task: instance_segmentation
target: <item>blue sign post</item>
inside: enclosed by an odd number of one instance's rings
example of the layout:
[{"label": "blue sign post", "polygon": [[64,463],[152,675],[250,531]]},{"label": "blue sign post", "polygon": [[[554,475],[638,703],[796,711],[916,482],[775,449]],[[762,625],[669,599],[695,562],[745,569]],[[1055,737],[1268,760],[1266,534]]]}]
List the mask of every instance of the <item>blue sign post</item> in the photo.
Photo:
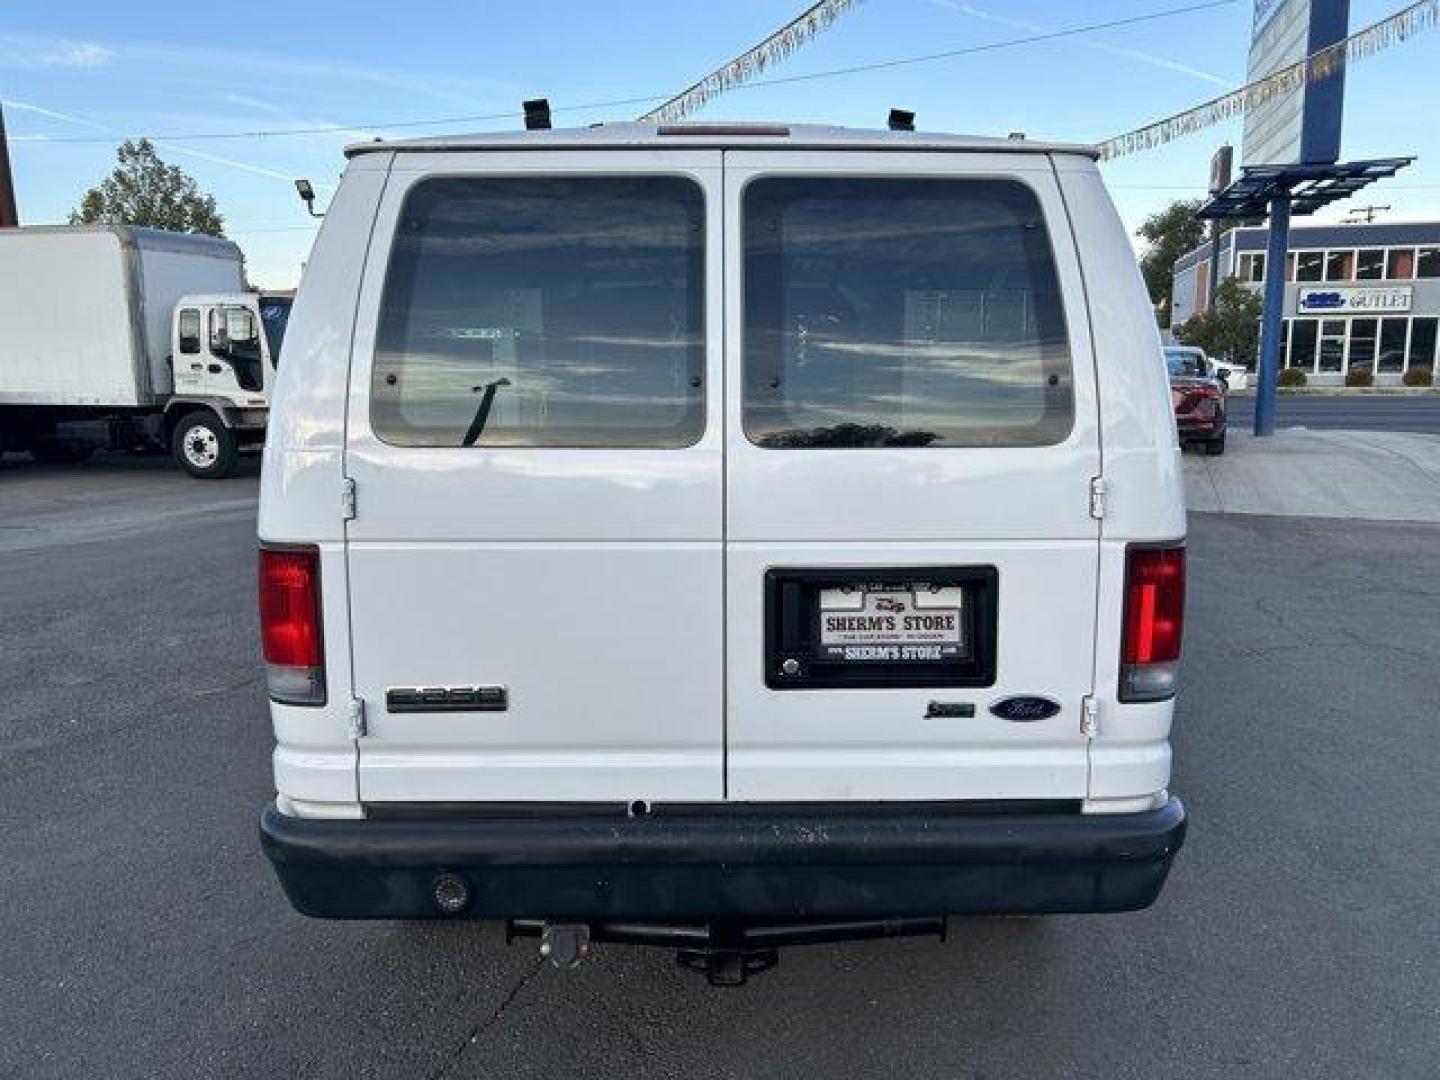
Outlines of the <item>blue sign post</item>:
[{"label": "blue sign post", "polygon": [[1277,385],[1287,271],[1289,221],[1292,215],[1305,216],[1337,200],[1349,198],[1372,182],[1390,177],[1415,159],[1406,157],[1343,163],[1245,166],[1240,179],[1215,195],[1196,212],[1201,220],[1256,220],[1268,217],[1270,222],[1264,280],[1264,294],[1254,431],[1257,436],[1270,436],[1274,431]]},{"label": "blue sign post", "polygon": [[1258,369],[1257,393],[1253,428],[1255,436],[1271,436],[1274,432],[1281,336],[1284,332],[1283,307],[1286,278],[1290,213],[1289,192],[1273,198],[1270,204],[1269,229],[1264,281],[1264,300]]}]

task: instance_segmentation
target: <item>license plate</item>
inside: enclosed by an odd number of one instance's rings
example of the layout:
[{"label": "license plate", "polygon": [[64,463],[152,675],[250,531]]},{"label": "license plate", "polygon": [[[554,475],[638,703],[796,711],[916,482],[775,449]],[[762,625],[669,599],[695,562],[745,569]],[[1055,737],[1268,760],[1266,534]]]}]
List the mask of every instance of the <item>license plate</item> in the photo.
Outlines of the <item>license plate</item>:
[{"label": "license plate", "polygon": [[858,663],[931,663],[957,659],[966,656],[963,615],[964,587],[905,582],[847,585],[820,589],[818,597],[818,659]]}]

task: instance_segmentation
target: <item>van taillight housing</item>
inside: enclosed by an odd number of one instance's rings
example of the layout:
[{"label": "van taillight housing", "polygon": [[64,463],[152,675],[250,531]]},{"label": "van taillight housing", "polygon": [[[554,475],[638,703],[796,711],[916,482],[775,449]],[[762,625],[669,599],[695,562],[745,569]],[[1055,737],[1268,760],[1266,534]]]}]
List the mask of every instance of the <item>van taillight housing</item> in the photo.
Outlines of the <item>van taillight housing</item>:
[{"label": "van taillight housing", "polygon": [[319,558],[318,548],[310,547],[261,547],[259,554],[259,597],[261,633],[269,696],[279,703],[322,706],[326,701]]},{"label": "van taillight housing", "polygon": [[1119,695],[1123,702],[1155,701],[1171,697],[1175,694],[1182,639],[1186,567],[1186,552],[1183,546],[1134,546],[1127,551],[1124,618]]}]

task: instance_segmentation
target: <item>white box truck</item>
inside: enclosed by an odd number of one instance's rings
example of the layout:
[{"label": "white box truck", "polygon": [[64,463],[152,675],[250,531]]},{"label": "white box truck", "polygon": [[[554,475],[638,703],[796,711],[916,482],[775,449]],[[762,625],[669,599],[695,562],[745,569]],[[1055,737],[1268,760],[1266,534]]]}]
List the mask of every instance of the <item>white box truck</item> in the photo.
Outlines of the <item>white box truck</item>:
[{"label": "white box truck", "polygon": [[121,226],[0,228],[0,403],[0,450],[27,451],[40,461],[81,461],[97,448],[128,449],[170,448],[180,466],[196,477],[215,478],[231,474],[241,448],[262,442],[279,343],[289,311],[288,297],[267,298],[245,291],[242,253],[233,242],[211,237]]}]

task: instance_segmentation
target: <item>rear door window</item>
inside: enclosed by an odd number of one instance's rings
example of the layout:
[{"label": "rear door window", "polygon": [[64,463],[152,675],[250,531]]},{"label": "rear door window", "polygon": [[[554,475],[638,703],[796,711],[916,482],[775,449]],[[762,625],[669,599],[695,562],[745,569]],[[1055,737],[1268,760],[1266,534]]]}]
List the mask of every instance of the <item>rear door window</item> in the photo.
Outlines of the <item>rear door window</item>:
[{"label": "rear door window", "polygon": [[1017,181],[985,178],[768,177],[751,181],[744,193],[744,428],[752,443],[773,448],[872,447],[1034,446],[1063,442],[1073,425],[1072,369],[1059,282],[1043,211],[1033,191]]},{"label": "rear door window", "polygon": [[381,440],[399,446],[676,447],[695,444],[703,430],[704,207],[701,189],[685,177],[437,178],[418,182],[403,204],[383,292],[371,391],[371,424]]}]

